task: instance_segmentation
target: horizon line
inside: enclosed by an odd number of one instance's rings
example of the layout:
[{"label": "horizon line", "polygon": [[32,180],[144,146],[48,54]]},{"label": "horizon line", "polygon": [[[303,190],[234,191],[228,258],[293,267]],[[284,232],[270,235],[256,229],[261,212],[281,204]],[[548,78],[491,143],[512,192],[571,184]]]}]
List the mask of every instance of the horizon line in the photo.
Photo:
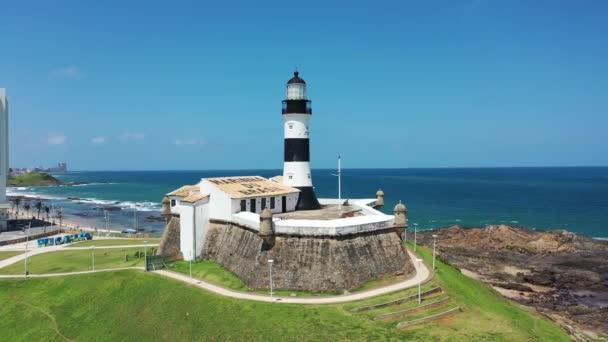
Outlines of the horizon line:
[{"label": "horizon line", "polygon": [[[576,165],[572,166],[449,166],[427,167],[363,167],[341,168],[344,170],[393,170],[416,169],[529,169],[552,168],[608,168],[608,165]],[[252,170],[259,171],[271,171],[282,170],[282,168],[219,168],[217,169],[104,169],[106,170],[81,169],[69,170],[65,173],[74,172],[169,172],[192,171],[248,171]],[[312,170],[333,170],[336,168],[314,168]],[[59,174],[64,172],[54,172]]]}]

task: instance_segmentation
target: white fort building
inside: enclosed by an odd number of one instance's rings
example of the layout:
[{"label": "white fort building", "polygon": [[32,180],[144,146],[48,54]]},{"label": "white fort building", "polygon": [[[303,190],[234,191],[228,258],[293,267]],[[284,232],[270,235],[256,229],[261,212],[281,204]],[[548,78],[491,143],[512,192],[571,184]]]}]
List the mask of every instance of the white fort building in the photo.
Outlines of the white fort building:
[{"label": "white fort building", "polygon": [[[203,179],[196,185],[186,185],[167,194],[163,200],[164,210],[168,223],[165,235],[170,235],[169,231],[174,224],[179,232],[172,239],[165,237],[161,243],[161,251],[167,249],[165,240],[179,241],[179,252],[186,261],[211,254],[204,248],[220,248],[209,244],[210,226],[221,223],[234,226],[261,235],[292,236],[318,238],[323,237],[339,238],[355,234],[369,234],[375,231],[393,231],[395,224],[394,216],[385,214],[376,209],[384,204],[384,194],[379,190],[375,198],[344,201],[339,199],[316,199],[310,170],[309,123],[312,112],[310,102],[306,95],[306,84],[296,71],[287,84],[287,99],[283,101],[284,139],[284,164],[283,175],[267,179],[256,175],[248,176],[209,178]],[[270,216],[270,228],[265,228],[261,222]],[[261,232],[264,229],[270,229],[270,233]]]},{"label": "white fort building", "polygon": [[7,230],[7,214],[10,207],[6,197],[6,186],[9,170],[9,150],[8,127],[8,100],[6,96],[6,91],[4,88],[0,88],[0,231]]}]

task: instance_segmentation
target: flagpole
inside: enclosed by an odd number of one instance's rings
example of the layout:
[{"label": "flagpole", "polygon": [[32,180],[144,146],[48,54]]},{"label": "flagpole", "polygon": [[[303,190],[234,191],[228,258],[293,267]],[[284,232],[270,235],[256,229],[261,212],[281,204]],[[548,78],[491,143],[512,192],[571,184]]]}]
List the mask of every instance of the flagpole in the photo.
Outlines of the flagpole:
[{"label": "flagpole", "polygon": [[340,203],[341,201],[341,158],[342,157],[338,156],[338,196]]}]

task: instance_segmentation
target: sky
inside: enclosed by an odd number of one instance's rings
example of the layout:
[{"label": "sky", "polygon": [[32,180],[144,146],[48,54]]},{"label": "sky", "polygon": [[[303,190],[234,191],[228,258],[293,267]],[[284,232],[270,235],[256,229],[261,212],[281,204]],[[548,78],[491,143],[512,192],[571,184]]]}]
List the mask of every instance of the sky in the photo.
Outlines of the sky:
[{"label": "sky", "polygon": [[307,82],[314,115],[310,123],[312,168],[334,168],[339,154],[345,168],[545,166],[608,166],[608,19],[608,1],[495,1],[491,0],[365,1],[275,1],[5,1],[0,12],[0,87],[7,88],[10,104],[10,155],[12,167],[49,166],[65,160],[72,170],[281,169],[283,161],[283,122],[280,103],[285,97],[285,85],[296,67]]}]

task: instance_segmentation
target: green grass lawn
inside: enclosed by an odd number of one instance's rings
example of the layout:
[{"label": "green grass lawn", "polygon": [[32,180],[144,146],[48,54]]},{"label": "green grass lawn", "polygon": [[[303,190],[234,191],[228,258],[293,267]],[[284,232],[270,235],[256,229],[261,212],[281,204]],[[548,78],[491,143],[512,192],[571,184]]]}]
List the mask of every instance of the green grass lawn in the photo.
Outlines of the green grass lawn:
[{"label": "green grass lawn", "polygon": [[363,317],[354,316],[337,306],[318,306],[275,304],[239,300],[217,296],[179,282],[152,274],[136,271],[115,272],[55,278],[19,280],[0,280],[0,325],[3,340],[12,341],[64,341],[62,335],[70,339],[81,341],[258,341],[398,340],[407,338],[410,334],[372,322]]},{"label": "green grass lawn", "polygon": [[[82,271],[92,270],[92,250],[88,249],[86,250],[63,250],[55,252],[39,254],[28,258],[28,269],[31,274],[56,273]],[[95,270],[111,268],[138,266],[143,266],[143,255],[141,259],[134,257],[135,251],[141,251],[143,254],[143,248],[139,248],[95,249]],[[0,269],[0,274],[23,274],[24,270],[24,262],[20,262]],[[125,253],[129,255],[129,260],[125,263]]]},{"label": "green grass lawn", "polygon": [[[217,263],[206,260],[198,260],[192,263],[192,277],[211,282],[234,290],[243,291],[249,290],[244,282],[234,274]],[[186,261],[178,261],[169,265],[169,270],[189,275],[190,269],[190,263]]]},{"label": "green grass lawn", "polygon": [[[354,303],[327,306],[274,304],[238,300],[218,296],[154,274],[137,271],[123,271],[54,278],[31,278],[27,280],[0,280],[0,317],[0,329],[5,339],[12,341],[39,340],[63,340],[62,336],[77,340],[158,340],[179,341],[183,340],[252,341],[403,340],[442,341],[569,341],[568,336],[554,323],[527,309],[507,301],[488,286],[462,275],[457,269],[438,261],[436,278],[423,286],[423,290],[440,284],[451,298],[445,308],[461,306],[464,312],[432,322],[401,330],[394,327],[397,322],[443,310],[438,308],[393,320],[371,321],[370,318],[378,314],[415,306],[414,302],[362,313],[350,313],[352,307],[378,303],[417,293],[415,288]],[[235,289],[245,285],[235,276],[213,263],[198,262],[193,265],[193,273],[225,284],[230,282]],[[419,248],[420,255],[430,264],[429,250]],[[188,263],[181,263],[174,267],[188,270]]]},{"label": "green grass lawn", "polygon": [[16,255],[22,254],[24,252],[20,251],[0,251],[0,261],[3,260],[7,259]]},{"label": "green grass lawn", "polygon": [[161,240],[157,238],[143,239],[97,239],[93,238],[95,239],[74,243],[67,246],[70,247],[103,246],[111,246],[134,245],[143,245],[146,240],[148,245],[153,244],[159,244]]}]

